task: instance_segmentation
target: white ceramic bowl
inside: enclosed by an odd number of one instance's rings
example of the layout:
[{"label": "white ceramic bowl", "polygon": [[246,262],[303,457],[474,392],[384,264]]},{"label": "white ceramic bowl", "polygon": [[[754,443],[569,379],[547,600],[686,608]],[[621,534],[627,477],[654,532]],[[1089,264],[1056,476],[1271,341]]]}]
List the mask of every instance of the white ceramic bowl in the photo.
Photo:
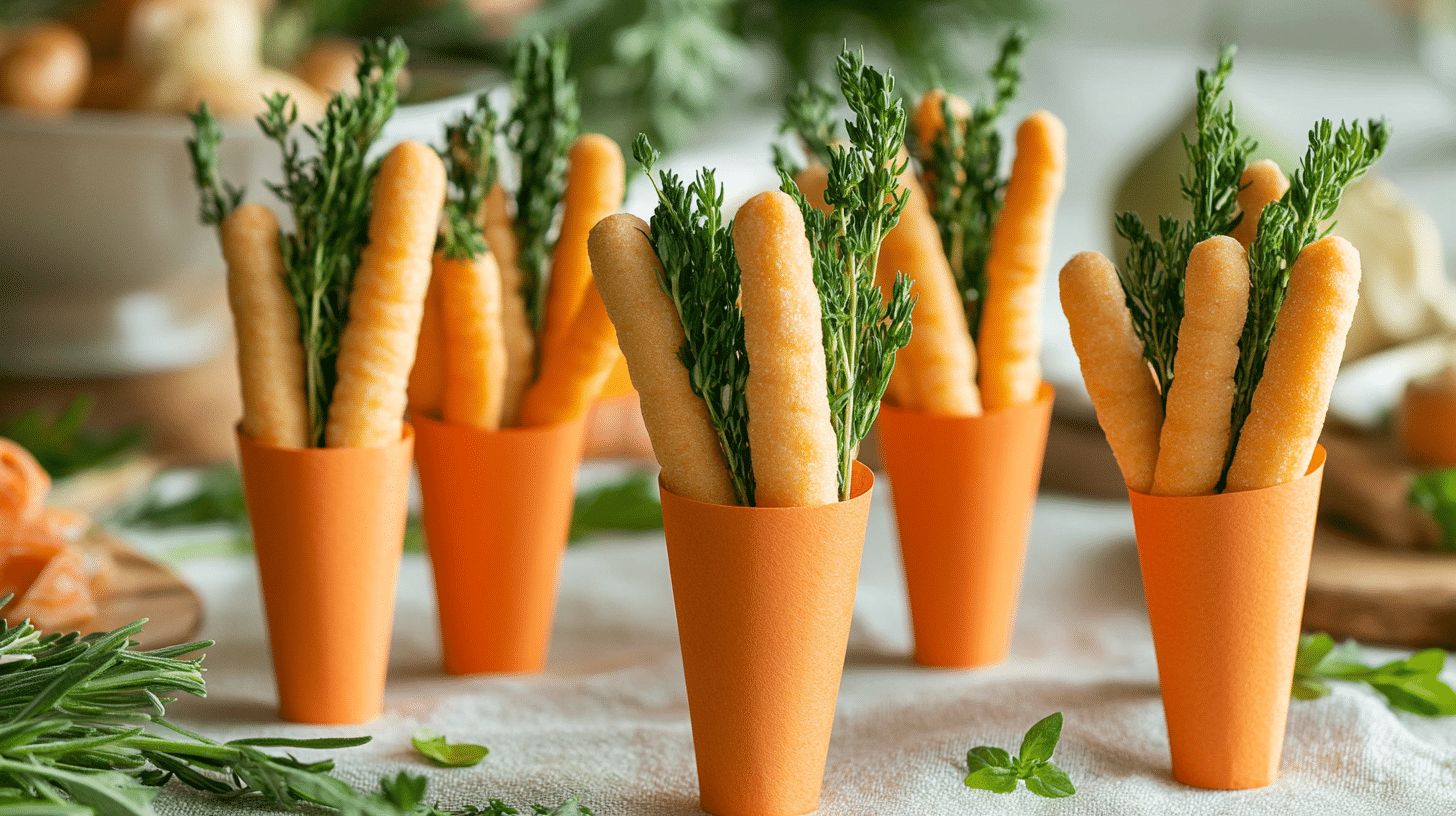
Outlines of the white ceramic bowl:
[{"label": "white ceramic bowl", "polygon": [[[193,130],[184,116],[80,110],[61,118],[34,118],[0,109],[0,372],[30,376],[110,376],[179,368],[211,358],[225,345],[231,325],[223,285],[223,265],[214,231],[198,224],[198,199],[184,142]],[[220,166],[225,179],[248,186],[248,199],[276,203],[261,181],[279,176],[279,153],[251,121],[224,122]],[[443,122],[474,102],[471,93],[399,108],[380,138],[379,150],[408,137],[438,144]]]}]

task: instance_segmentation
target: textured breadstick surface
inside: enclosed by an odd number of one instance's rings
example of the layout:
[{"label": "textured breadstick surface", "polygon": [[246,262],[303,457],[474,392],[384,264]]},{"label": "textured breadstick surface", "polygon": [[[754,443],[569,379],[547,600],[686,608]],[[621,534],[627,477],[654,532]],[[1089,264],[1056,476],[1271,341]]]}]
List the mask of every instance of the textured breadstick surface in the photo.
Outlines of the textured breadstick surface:
[{"label": "textured breadstick surface", "polygon": [[543,361],[540,376],[527,392],[522,413],[522,425],[537,426],[572,420],[584,415],[591,402],[596,399],[620,356],[615,330],[595,285],[589,278],[588,286],[577,312],[553,353]]},{"label": "textured breadstick surface", "polygon": [[487,253],[468,260],[452,260],[436,254],[435,273],[439,278],[446,375],[442,406],[444,420],[488,430],[500,428],[504,384],[507,365],[501,318],[501,283],[499,270],[494,256]]},{"label": "textured breadstick surface", "polygon": [[617,339],[635,389],[639,394],[644,423],[661,469],[662,484],[673,494],[705,503],[731,505],[738,504],[717,437],[704,402],[692,392],[688,371],[677,357],[686,339],[676,307],[661,285],[661,264],[650,246],[648,223],[630,214],[615,214],[604,219],[592,229],[588,242],[592,271],[604,304],[616,328]]},{"label": "textured breadstick surface", "polygon": [[546,307],[546,319],[542,344],[543,356],[552,354],[569,329],[591,281],[587,242],[590,230],[601,219],[617,211],[625,195],[625,172],[623,155],[614,140],[601,134],[587,133],[579,136],[570,148],[559,236],[553,251],[551,271]]},{"label": "textured breadstick surface", "polygon": [[896,226],[883,239],[876,269],[876,283],[885,294],[891,291],[897,273],[905,273],[913,282],[912,292],[917,298],[912,318],[914,327],[909,343],[897,353],[888,393],[898,407],[938,414],[966,416],[980,414],[982,406],[976,380],[975,349],[969,333],[963,304],[926,196],[918,180],[907,167],[898,180],[909,196]]},{"label": "textured breadstick surface", "polygon": [[1226,488],[1229,492],[1262,488],[1290,482],[1305,474],[1320,434],[1358,296],[1360,263],[1358,251],[1345,239],[1331,235],[1304,248],[1290,269],[1287,293],[1277,317],[1262,376],[1257,384],[1230,468]]},{"label": "textured breadstick surface", "polygon": [[837,444],[830,417],[820,303],[813,279],[813,260],[799,209],[790,197],[775,190],[752,197],[738,212],[733,223],[733,239],[741,270],[741,303],[749,368],[746,390],[749,441],[753,457],[756,505],[765,507],[816,506],[838,501]]},{"label": "textured breadstick surface", "polygon": [[309,446],[309,424],[304,393],[305,367],[296,305],[286,286],[276,215],[265,205],[251,203],[242,205],[225,217],[220,226],[221,243],[227,266],[228,294],[237,335],[239,372],[243,407],[242,432],[254,440],[277,447],[300,448]]},{"label": "textured breadstick surface", "polygon": [[350,298],[349,318],[341,337],[337,365],[338,377],[332,397],[325,434],[328,447],[372,447],[397,442],[401,435],[407,383],[414,357],[446,183],[445,168],[434,150],[419,142],[405,141],[395,146],[383,160],[371,194],[373,209],[369,226],[369,243],[363,250]]},{"label": "textured breadstick surface", "polygon": [[518,424],[525,394],[534,377],[535,338],[522,291],[523,279],[517,264],[518,246],[505,188],[497,182],[489,193],[482,209],[483,227],[487,243],[496,259],[501,279],[503,340],[506,352],[507,366],[502,399],[502,427],[511,427]]},{"label": "textured breadstick surface", "polygon": [[1102,427],[1129,488],[1146,494],[1151,488],[1158,455],[1160,429],[1163,419],[1161,398],[1151,372],[1143,356],[1143,345],[1134,331],[1114,265],[1098,252],[1082,252],[1070,259],[1060,272],[1060,298],[1086,387]]},{"label": "textured breadstick surface", "polygon": [[1256,237],[1258,221],[1266,205],[1281,198],[1289,188],[1289,182],[1276,163],[1267,158],[1248,164],[1241,176],[1237,202],[1243,216],[1239,224],[1230,234],[1247,250]]},{"label": "textured breadstick surface", "polygon": [[1231,434],[1230,415],[1235,396],[1234,378],[1239,358],[1239,343],[1247,311],[1250,280],[1245,249],[1231,236],[1218,236],[1198,243],[1190,254],[1186,271],[1184,315],[1180,323],[1172,384],[1169,388],[1152,489],[1154,496],[1189,496],[1213,494],[1222,475]]},{"label": "textured breadstick surface", "polygon": [[986,266],[987,290],[981,317],[978,343],[981,397],[985,410],[992,411],[1034,401],[1042,379],[1038,357],[1041,346],[1040,306],[1042,273],[1048,261],[1057,204],[1064,185],[1066,131],[1061,121],[1051,114],[1043,111],[1030,114],[1018,129],[1016,154],[1006,190],[1003,207],[995,226]]},{"label": "textured breadstick surface", "polygon": [[409,377],[407,401],[410,409],[437,418],[442,415],[446,380],[446,355],[440,285],[439,255],[437,255],[425,298],[415,359]]}]

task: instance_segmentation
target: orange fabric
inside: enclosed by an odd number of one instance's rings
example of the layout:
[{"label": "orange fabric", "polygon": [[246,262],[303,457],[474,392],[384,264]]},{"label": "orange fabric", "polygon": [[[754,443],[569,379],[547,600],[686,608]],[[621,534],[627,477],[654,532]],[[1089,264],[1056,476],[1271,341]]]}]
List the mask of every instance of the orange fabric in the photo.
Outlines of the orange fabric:
[{"label": "orange fabric", "polygon": [[1318,446],[1304,477],[1277,486],[1234,493],[1187,497],[1159,497],[1129,491],[1170,742],[1173,778],[1191,786],[1214,789],[1244,789],[1269,785],[1278,775],[1325,456]]},{"label": "orange fabric", "polygon": [[397,577],[406,518],[408,485],[414,436],[407,424],[400,439],[388,446],[288,449],[265,446],[243,435],[238,436],[243,482],[254,538],[279,698],[279,715],[288,721],[323,724],[359,724],[381,714]]},{"label": "orange fabric", "polygon": [[[445,672],[453,674],[538,672],[544,667],[556,597],[558,577],[572,513],[576,467],[580,459],[584,424],[582,417],[552,425],[491,431],[415,416],[411,416],[417,435],[417,459],[422,493],[425,530],[438,600]],[[509,583],[509,591],[499,591],[503,582]]]},{"label": "orange fabric", "polygon": [[871,471],[856,462],[851,500],[816,506],[780,508],[726,506],[693,501],[662,490],[665,531],[703,809],[715,816],[793,816],[812,812],[818,804],[850,624],[873,483]]},{"label": "orange fabric", "polygon": [[882,406],[880,416],[881,444],[891,485],[915,638],[915,661],[927,666],[967,668],[997,663],[1007,656],[1013,627],[1032,512],[1036,497],[1053,401],[1053,389],[1043,382],[1036,401],[977,416],[950,416]]}]

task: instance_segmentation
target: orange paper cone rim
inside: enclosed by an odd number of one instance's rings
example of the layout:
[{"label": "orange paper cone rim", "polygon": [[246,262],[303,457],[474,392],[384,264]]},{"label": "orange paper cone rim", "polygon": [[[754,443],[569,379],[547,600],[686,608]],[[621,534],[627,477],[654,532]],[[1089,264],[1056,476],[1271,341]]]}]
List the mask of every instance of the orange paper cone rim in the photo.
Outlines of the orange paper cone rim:
[{"label": "orange paper cone rim", "polygon": [[758,508],[705,504],[662,491],[664,520],[703,809],[716,816],[796,816],[814,811],[818,804],[846,646],[873,483],[871,471],[856,462],[851,500],[816,507]]},{"label": "orange paper cone rim", "polygon": [[978,416],[948,416],[883,406],[880,415],[881,443],[891,487],[914,632],[916,662],[935,667],[968,668],[997,663],[1006,657],[1011,639],[1031,518],[1037,494],[1054,395],[1052,387],[1043,383],[1036,401]]},{"label": "orange paper cone rim", "polygon": [[1170,742],[1174,778],[1188,785],[1217,789],[1242,789],[1269,785],[1278,775],[1325,456],[1324,448],[1317,447],[1306,475],[1290,483],[1257,490],[1192,497],[1160,497],[1131,491],[1132,508]]},{"label": "orange paper cone rim", "polygon": [[579,462],[584,422],[580,419],[545,426],[489,431],[417,416],[412,417],[417,433],[416,455],[421,485],[426,538],[439,608],[444,670],[452,674],[537,672],[545,666],[561,565],[571,519],[576,469]]},{"label": "orange paper cone rim", "polygon": [[407,425],[398,443],[368,448],[276,448],[238,433],[241,467],[265,607],[281,717],[289,721],[324,724],[359,724],[381,713],[392,624],[395,589],[404,533],[413,432]]}]

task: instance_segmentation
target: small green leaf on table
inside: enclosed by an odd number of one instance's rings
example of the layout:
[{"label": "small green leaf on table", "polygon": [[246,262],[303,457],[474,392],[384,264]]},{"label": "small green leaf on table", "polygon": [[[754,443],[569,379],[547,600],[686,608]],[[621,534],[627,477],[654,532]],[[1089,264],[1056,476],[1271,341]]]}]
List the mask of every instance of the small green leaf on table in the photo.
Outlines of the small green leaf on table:
[{"label": "small green leaf on table", "polygon": [[1075,794],[1075,788],[1065,771],[1050,761],[1059,739],[1063,723],[1063,715],[1059,712],[1048,716],[1031,727],[1024,737],[1019,756],[1013,757],[1004,749],[988,746],[979,746],[967,753],[968,775],[964,781],[966,786],[998,793],[1011,793],[1017,789],[1019,781],[1025,780],[1027,791],[1049,798],[1061,798]]},{"label": "small green leaf on table", "polygon": [[642,471],[628,475],[624,479],[581,491],[575,499],[569,537],[572,542],[602,531],[639,531],[660,529],[663,525],[661,504],[652,491],[653,473]]},{"label": "small green leaf on table", "polygon": [[411,742],[418,752],[435,763],[445,767],[471,767],[482,761],[490,751],[485,746],[466,743],[449,743],[443,735],[429,728],[420,728],[413,736]]},{"label": "small green leaf on table", "polygon": [[1445,652],[1440,649],[1427,649],[1402,660],[1396,660],[1377,667],[1368,666],[1361,660],[1358,646],[1351,640],[1336,647],[1330,634],[1319,633],[1301,636],[1295,663],[1295,673],[1291,693],[1297,699],[1315,699],[1331,693],[1326,679],[1365,683],[1384,696],[1392,707],[1424,716],[1447,716],[1456,714],[1456,691],[1438,677],[1445,663]]}]

